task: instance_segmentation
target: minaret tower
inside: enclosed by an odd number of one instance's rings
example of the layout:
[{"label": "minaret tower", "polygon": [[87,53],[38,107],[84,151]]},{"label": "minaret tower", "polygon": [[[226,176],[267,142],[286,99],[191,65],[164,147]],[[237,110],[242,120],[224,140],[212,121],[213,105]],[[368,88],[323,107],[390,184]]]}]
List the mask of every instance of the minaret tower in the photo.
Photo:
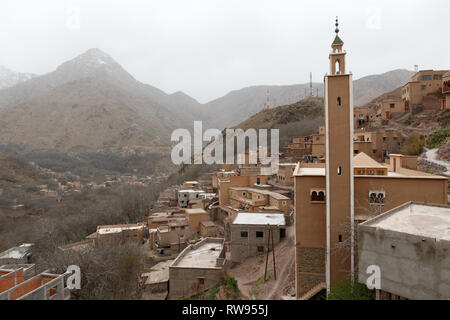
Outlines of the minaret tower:
[{"label": "minaret tower", "polygon": [[353,275],[353,258],[354,242],[353,231],[354,225],[353,221],[354,213],[353,158],[353,99],[352,74],[346,72],[346,52],[342,50],[344,44],[339,35],[339,28],[338,18],[336,18],[335,38],[331,46],[332,51],[329,55],[330,65],[330,74],[325,75],[324,82],[326,139],[326,220],[327,224],[326,273],[327,290],[343,276]]}]

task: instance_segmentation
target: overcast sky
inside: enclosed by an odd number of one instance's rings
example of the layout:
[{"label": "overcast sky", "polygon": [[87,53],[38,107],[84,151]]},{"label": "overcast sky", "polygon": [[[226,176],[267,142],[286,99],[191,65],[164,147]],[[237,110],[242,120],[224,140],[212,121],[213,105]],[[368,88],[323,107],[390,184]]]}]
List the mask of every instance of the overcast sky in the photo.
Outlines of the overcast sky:
[{"label": "overcast sky", "polygon": [[252,85],[271,85],[304,83],[309,81],[309,71],[313,72],[313,81],[320,82],[328,67],[328,55],[334,35],[334,17],[339,15],[341,35],[348,55],[347,65],[356,78],[400,68],[413,70],[416,63],[421,68],[450,69],[450,44],[448,33],[450,6],[447,0],[334,1],[265,0],[128,0],[124,1],[0,0],[0,64],[17,71],[41,74],[54,70],[59,64],[76,56],[90,48],[96,47],[108,53],[138,80],[150,84],[170,93],[180,90],[203,102],[217,98],[233,90]]}]

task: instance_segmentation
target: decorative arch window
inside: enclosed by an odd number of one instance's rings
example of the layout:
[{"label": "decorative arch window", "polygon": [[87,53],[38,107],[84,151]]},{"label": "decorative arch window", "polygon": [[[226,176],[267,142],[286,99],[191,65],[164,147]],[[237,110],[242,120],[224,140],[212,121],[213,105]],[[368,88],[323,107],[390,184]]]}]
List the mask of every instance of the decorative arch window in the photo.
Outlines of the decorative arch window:
[{"label": "decorative arch window", "polygon": [[325,201],[325,193],[323,191],[319,191],[318,197],[318,201]]},{"label": "decorative arch window", "polygon": [[338,60],[336,60],[335,65],[335,74],[340,74],[340,61]]},{"label": "decorative arch window", "polygon": [[325,190],[321,189],[314,189],[310,191],[311,197],[311,202],[316,202],[321,203],[325,202],[326,198],[325,197]]}]

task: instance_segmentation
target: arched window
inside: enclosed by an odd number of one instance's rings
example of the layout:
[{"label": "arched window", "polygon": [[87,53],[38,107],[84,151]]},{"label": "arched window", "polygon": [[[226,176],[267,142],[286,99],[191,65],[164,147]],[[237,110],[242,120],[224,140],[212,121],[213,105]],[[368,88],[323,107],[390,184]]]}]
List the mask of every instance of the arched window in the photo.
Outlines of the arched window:
[{"label": "arched window", "polygon": [[338,60],[336,60],[335,65],[335,74],[340,74],[340,61]]},{"label": "arched window", "polygon": [[325,195],[323,191],[319,191],[318,197],[318,201],[325,201]]},{"label": "arched window", "polygon": [[313,191],[311,195],[311,201],[318,201],[318,195],[316,191]]},{"label": "arched window", "polygon": [[337,174],[340,175],[342,174],[342,169],[340,165],[337,170]]}]

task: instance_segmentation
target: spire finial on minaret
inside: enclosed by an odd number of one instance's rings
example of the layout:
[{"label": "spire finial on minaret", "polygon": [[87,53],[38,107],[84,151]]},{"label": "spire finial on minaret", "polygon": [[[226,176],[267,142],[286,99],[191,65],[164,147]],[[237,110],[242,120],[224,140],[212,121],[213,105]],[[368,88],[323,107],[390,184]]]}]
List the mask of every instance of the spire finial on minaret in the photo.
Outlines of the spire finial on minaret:
[{"label": "spire finial on minaret", "polygon": [[339,25],[338,18],[336,15],[336,20],[335,27],[336,25],[335,33],[338,34],[339,32],[339,28],[338,27]]}]

